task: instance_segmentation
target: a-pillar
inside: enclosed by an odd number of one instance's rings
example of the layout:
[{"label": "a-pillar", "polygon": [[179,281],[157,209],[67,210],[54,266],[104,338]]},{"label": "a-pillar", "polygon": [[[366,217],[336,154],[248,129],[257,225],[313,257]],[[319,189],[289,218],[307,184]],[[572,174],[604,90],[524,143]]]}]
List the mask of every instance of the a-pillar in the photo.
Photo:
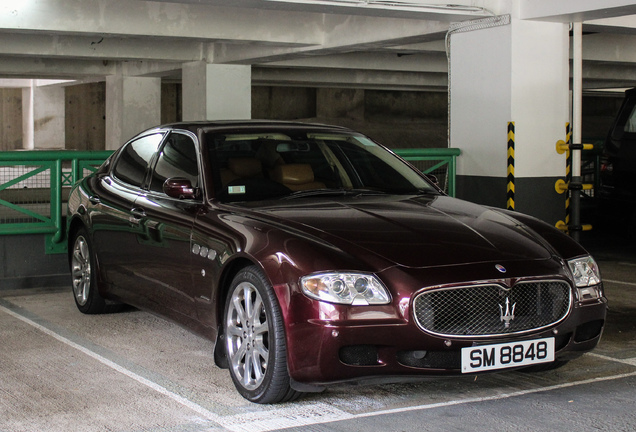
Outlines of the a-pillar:
[{"label": "a-pillar", "polygon": [[136,134],[148,128],[159,125],[161,118],[161,79],[152,77],[133,77],[119,74],[106,77],[106,150],[115,150]]},{"label": "a-pillar", "polygon": [[182,70],[183,120],[187,121],[210,120],[230,120],[235,119],[242,120],[251,118],[251,66],[214,64],[199,61],[184,64]]},{"label": "a-pillar", "polygon": [[30,86],[22,89],[23,121],[23,149],[65,149],[65,92],[62,86],[39,86],[37,80],[32,80]]},{"label": "a-pillar", "polygon": [[[565,175],[565,159],[555,151],[556,141],[565,139],[566,124],[569,120],[569,30],[568,24],[545,22],[524,21],[507,15],[455,26],[450,32],[450,146],[461,149],[462,153],[457,162],[457,196],[474,202],[527,213],[553,224],[564,217],[565,209],[564,197],[556,192],[554,183]],[[509,150],[509,140],[513,140],[514,152]],[[514,125],[514,135],[508,133]]]}]

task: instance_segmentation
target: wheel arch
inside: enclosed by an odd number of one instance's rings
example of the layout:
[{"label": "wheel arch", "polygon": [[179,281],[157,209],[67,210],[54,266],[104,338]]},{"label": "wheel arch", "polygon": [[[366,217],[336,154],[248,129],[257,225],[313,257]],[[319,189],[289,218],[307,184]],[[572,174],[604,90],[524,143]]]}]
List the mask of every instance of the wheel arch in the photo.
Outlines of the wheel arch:
[{"label": "wheel arch", "polygon": [[232,281],[237,274],[243,269],[250,266],[256,266],[262,269],[262,266],[255,261],[244,256],[241,256],[234,259],[225,265],[218,280],[218,288],[215,297],[215,307],[217,331],[217,335],[214,348],[214,359],[216,366],[225,369],[229,368],[225,350],[224,327],[223,318],[226,300]]},{"label": "wheel arch", "polygon": [[[67,257],[70,271],[72,263],[73,243],[77,232],[84,228],[89,238],[89,240],[93,245],[92,233],[86,220],[82,216],[75,214],[68,223],[67,236],[68,234],[67,240],[68,244],[67,251]],[[93,252],[93,256],[96,274],[96,287],[100,295],[105,295],[106,289],[102,280],[101,277],[100,263],[99,256]]]},{"label": "wheel arch", "polygon": [[73,246],[72,244],[76,234],[79,230],[83,228],[87,229],[87,225],[79,216],[75,215],[71,219],[68,224],[67,235],[67,241],[68,245],[67,249],[67,256],[69,264],[70,265],[72,253]]}]

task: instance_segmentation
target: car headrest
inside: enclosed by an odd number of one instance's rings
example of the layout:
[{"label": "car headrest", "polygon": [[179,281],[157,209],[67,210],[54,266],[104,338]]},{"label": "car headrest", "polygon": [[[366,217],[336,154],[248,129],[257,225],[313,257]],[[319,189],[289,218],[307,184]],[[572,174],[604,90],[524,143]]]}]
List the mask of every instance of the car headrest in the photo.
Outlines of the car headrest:
[{"label": "car headrest", "polygon": [[278,165],[274,167],[273,174],[274,180],[283,184],[296,185],[314,182],[314,174],[310,164],[285,164],[283,165]]},{"label": "car headrest", "polygon": [[260,176],[263,174],[261,161],[255,158],[242,157],[240,158],[230,158],[228,161],[228,167],[230,171],[240,178],[248,178]]}]

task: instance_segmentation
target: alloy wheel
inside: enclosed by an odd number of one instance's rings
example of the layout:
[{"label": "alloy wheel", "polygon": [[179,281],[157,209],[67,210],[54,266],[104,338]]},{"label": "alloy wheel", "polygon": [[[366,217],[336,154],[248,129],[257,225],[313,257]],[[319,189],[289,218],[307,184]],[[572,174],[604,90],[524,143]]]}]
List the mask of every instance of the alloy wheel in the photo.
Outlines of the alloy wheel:
[{"label": "alloy wheel", "polygon": [[78,305],[83,306],[87,303],[89,296],[91,286],[91,263],[89,246],[85,238],[81,235],[76,238],[73,248],[71,266],[72,266],[73,290]]},{"label": "alloy wheel", "polygon": [[269,360],[269,325],[263,299],[254,285],[248,282],[242,282],[234,288],[227,314],[226,331],[227,352],[231,368],[242,386],[248,390],[253,390],[259,387],[265,378]]}]

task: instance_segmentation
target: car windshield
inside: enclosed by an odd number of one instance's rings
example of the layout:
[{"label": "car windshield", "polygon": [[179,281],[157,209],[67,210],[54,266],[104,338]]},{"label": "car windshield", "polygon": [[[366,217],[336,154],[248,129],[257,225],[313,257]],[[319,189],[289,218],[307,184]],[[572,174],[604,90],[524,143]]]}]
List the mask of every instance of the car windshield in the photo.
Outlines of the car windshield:
[{"label": "car windshield", "polygon": [[291,199],[333,195],[338,196],[370,194],[408,194],[437,193],[436,189],[419,174],[386,149],[360,134],[332,132],[270,132],[259,133],[216,133],[207,136],[213,181],[215,185],[215,197],[224,202],[253,201],[268,199]]}]

